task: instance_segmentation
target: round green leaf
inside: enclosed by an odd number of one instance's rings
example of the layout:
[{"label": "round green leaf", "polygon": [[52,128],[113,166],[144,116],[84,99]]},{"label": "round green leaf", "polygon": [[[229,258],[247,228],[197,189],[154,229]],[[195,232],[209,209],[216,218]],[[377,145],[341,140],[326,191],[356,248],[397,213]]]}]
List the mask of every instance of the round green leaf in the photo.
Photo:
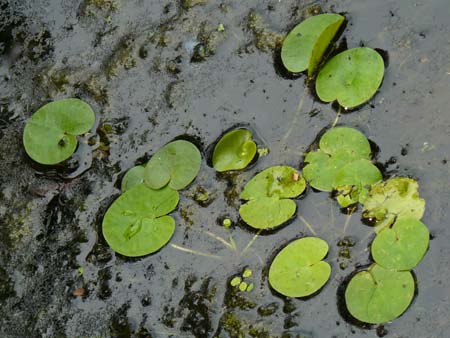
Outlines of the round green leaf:
[{"label": "round green leaf", "polygon": [[76,136],[88,132],[94,124],[95,120],[95,115],[91,107],[86,103],[78,99],[70,98],[49,103],[38,109],[28,121],[25,127],[23,135],[23,141],[26,152],[36,162],[47,165],[51,165],[59,163],[69,158],[73,153],[77,146],[77,140]]},{"label": "round green leaf", "polygon": [[278,292],[289,297],[304,297],[313,294],[323,287],[329,278],[331,273],[331,269],[330,265],[322,260],[326,255],[328,251],[328,244],[320,238],[311,237],[307,237],[294,241],[280,251],[271,264],[269,271],[269,284]]},{"label": "round green leaf", "polygon": [[342,154],[343,151],[347,152],[349,157],[353,159],[370,159],[371,149],[370,144],[366,136],[356,129],[347,127],[335,127],[326,132],[321,138],[319,142],[319,146],[322,151],[330,155]]},{"label": "round green leaf", "polygon": [[327,13],[308,18],[296,26],[287,36],[284,40],[281,51],[281,58],[284,65],[290,72],[298,73],[308,69],[308,74],[311,75],[319,64],[329,44],[336,34],[339,28],[344,21],[344,17],[340,15],[331,13]]},{"label": "round green leaf", "polygon": [[296,203],[289,199],[280,199],[277,197],[259,197],[258,199],[252,200],[241,206],[239,210],[240,215],[244,222],[256,229],[268,229],[273,228],[282,224],[291,218],[295,214],[296,208]]},{"label": "round green leaf", "polygon": [[346,207],[355,203],[364,201],[368,193],[368,187],[382,179],[382,175],[378,168],[370,161],[365,159],[362,159],[349,163],[338,170],[335,177],[334,176],[333,186],[337,191],[337,200],[342,207]]},{"label": "round green leaf", "polygon": [[412,179],[404,177],[396,177],[374,184],[371,188],[367,197],[363,203],[364,207],[363,212],[363,217],[370,219],[375,219],[377,225],[381,223],[386,219],[394,217],[400,218],[407,217],[412,217],[418,219],[422,218],[425,208],[425,200],[420,198],[418,190],[418,183]]},{"label": "round green leaf", "polygon": [[274,166],[264,170],[253,177],[246,185],[240,196],[242,199],[249,200],[256,199],[260,197],[294,198],[300,195],[306,188],[306,183],[304,179],[297,170],[288,166]]},{"label": "round green leaf", "polygon": [[352,162],[354,159],[351,154],[344,150],[339,153],[336,153],[333,157],[320,150],[317,151],[308,153],[305,158],[305,162],[308,163],[303,169],[303,175],[310,185],[314,188],[321,191],[327,191],[329,192],[333,190],[334,185],[333,185],[335,177],[340,169],[347,164]]},{"label": "round green leaf", "polygon": [[221,172],[232,170],[238,170],[246,168],[254,157],[257,151],[257,147],[255,143],[252,139],[252,133],[246,129],[238,129],[229,132],[224,135],[215,146],[212,159],[214,168],[218,171]]},{"label": "round green leaf", "polygon": [[144,183],[144,175],[145,167],[143,166],[135,166],[127,171],[127,172],[122,179],[121,188],[122,193],[128,190],[132,187],[140,183]]},{"label": "round green leaf", "polygon": [[173,189],[178,190],[183,189],[193,181],[197,175],[201,165],[201,156],[200,152],[194,144],[184,140],[177,140],[167,144],[154,154],[146,166],[144,176],[145,183],[152,189],[159,189],[167,185]]},{"label": "round green leaf", "polygon": [[365,47],[360,47],[347,50],[333,57],[321,70],[318,75],[316,82],[316,91],[319,97],[322,101],[329,102],[337,100],[339,104],[345,108],[351,108],[362,104],[367,101],[374,95],[381,84],[384,73],[384,62],[381,56],[375,50]]},{"label": "round green leaf", "polygon": [[141,183],[132,187],[120,196],[110,207],[105,214],[102,225],[102,229],[105,240],[113,250],[123,255],[132,257],[143,256],[157,251],[161,248],[169,241],[173,234],[175,229],[175,222],[171,216],[163,216],[170,212],[177,206],[179,198],[178,192],[168,187],[158,190],[149,189],[145,184]]},{"label": "round green leaf", "polygon": [[388,269],[401,270],[411,270],[422,260],[428,248],[429,242],[429,232],[426,226],[420,221],[414,218],[399,218],[391,228],[385,228],[378,233],[372,244],[371,249],[372,255],[376,263]]},{"label": "round green leaf", "polygon": [[401,315],[407,308],[413,299],[415,288],[415,284],[411,272],[407,271],[400,272],[386,269],[374,263],[368,270],[357,273],[351,280],[348,285],[345,292],[345,299],[347,308],[353,317],[363,322],[375,324],[391,321]]}]

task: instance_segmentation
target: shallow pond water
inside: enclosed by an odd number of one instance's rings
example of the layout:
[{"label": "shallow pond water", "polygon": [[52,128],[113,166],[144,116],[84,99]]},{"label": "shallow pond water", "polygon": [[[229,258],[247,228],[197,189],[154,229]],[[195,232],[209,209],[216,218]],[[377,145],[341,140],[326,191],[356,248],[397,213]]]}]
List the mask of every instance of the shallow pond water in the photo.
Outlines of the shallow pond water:
[{"label": "shallow pond water", "polygon": [[[306,1],[284,0],[244,1],[75,0],[0,0],[0,336],[6,338],[29,337],[316,337],[397,337],[431,338],[446,337],[450,329],[450,231],[448,227],[450,123],[450,37],[449,4],[447,0],[407,1]],[[358,211],[349,218],[327,194],[308,190],[298,201],[297,217],[280,229],[260,236],[238,221],[238,193],[254,174],[271,165],[283,164],[300,167],[304,153],[320,133],[334,121],[336,113],[331,104],[320,103],[306,86],[304,77],[285,77],[279,70],[277,44],[293,25],[319,10],[345,13],[348,23],[341,39],[351,48],[362,44],[385,51],[389,60],[381,90],[368,104],[340,118],[339,124],[359,128],[379,149],[377,159],[387,175],[408,175],[419,180],[421,195],[428,201],[424,220],[433,236],[427,256],[414,271],[419,288],[412,305],[399,319],[381,326],[361,326],[349,320],[340,301],[342,283],[356,269],[369,263],[370,228],[362,223]],[[99,228],[106,209],[119,194],[121,176],[132,166],[144,162],[158,148],[181,135],[194,139],[205,154],[199,177],[181,195],[179,207],[173,214],[178,224],[172,242],[157,253],[137,260],[117,255],[106,245]],[[78,96],[91,104],[98,116],[98,125],[91,138],[79,150],[75,161],[62,168],[40,168],[30,162],[22,147],[22,131],[26,120],[40,106],[53,99]],[[327,260],[332,265],[332,276],[321,292],[307,299],[285,299],[268,287],[267,268],[275,254],[291,240],[315,233],[331,245]],[[247,124],[271,152],[239,175],[218,175],[207,163],[209,147],[228,127]],[[248,266],[254,273],[248,280],[256,286],[251,292],[234,292],[228,282]],[[193,196],[201,187],[213,198],[209,205],[198,205]],[[350,235],[356,245],[348,247],[337,244]],[[219,224],[227,216],[235,223],[229,230]],[[237,250],[223,243],[233,237]]]}]

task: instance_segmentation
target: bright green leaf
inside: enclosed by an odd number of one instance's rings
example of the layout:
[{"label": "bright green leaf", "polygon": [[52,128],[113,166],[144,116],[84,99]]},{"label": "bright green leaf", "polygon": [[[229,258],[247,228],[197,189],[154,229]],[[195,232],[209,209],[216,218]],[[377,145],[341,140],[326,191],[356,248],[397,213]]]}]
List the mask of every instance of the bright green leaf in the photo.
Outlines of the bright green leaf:
[{"label": "bright green leaf", "polygon": [[289,297],[304,297],[313,294],[323,287],[329,278],[331,273],[331,269],[330,265],[322,260],[327,255],[328,249],[328,244],[320,238],[310,237],[305,237],[291,243],[279,252],[272,263],[269,270],[269,284],[278,292]]},{"label": "bright green leaf", "polygon": [[73,153],[77,146],[77,140],[76,136],[88,132],[94,124],[95,120],[95,115],[91,107],[86,103],[78,99],[70,98],[49,103],[38,109],[28,121],[25,127],[23,135],[23,141],[26,152],[36,162],[47,165],[51,165],[59,163],[69,158]]},{"label": "bright green leaf", "polygon": [[376,263],[386,268],[396,270],[411,270],[422,260],[428,248],[429,242],[429,232],[426,226],[421,222],[415,218],[399,218],[391,228],[385,228],[378,233],[373,242],[371,248],[372,255]]},{"label": "bright green leaf", "polygon": [[144,183],[144,177],[145,167],[143,166],[135,166],[127,171],[122,180],[121,187],[121,189],[122,193],[128,190],[132,187],[140,183]]},{"label": "bright green leaf", "polygon": [[374,219],[377,225],[381,224],[386,219],[391,219],[407,217],[412,217],[418,219],[422,218],[425,208],[425,200],[419,197],[418,184],[414,179],[403,177],[396,177],[374,184],[371,188],[367,197],[364,202],[363,217],[369,219]]},{"label": "bright green leaf", "polygon": [[194,180],[197,175],[201,165],[201,156],[200,152],[194,144],[184,140],[177,140],[167,144],[154,154],[146,165],[144,176],[144,180],[146,185],[153,189],[160,189],[168,184],[172,189],[179,190],[184,188]]},{"label": "bright green leaf", "polygon": [[269,168],[254,176],[247,184],[241,194],[241,198],[250,201],[241,206],[239,211],[242,218],[248,225],[258,229],[266,229],[273,228],[280,225],[288,220],[295,214],[296,208],[296,203],[288,198],[295,198],[302,193],[306,187],[305,181],[295,169],[287,166],[275,166]]},{"label": "bright green leaf", "polygon": [[351,159],[370,159],[371,149],[369,141],[364,134],[354,128],[346,127],[336,127],[327,131],[321,138],[319,142],[319,146],[322,151],[332,156],[341,153],[345,151]]},{"label": "bright green leaf", "polygon": [[240,207],[239,212],[243,221],[252,227],[258,229],[268,229],[273,228],[282,224],[289,220],[295,213],[296,209],[296,203],[289,199],[280,199],[277,197],[262,197],[250,201]]},{"label": "bright green leaf", "polygon": [[246,129],[236,129],[227,133],[222,137],[214,148],[213,157],[213,166],[217,171],[222,172],[232,170],[238,170],[246,168],[255,156],[258,148],[252,138],[252,133]]},{"label": "bright green leaf", "polygon": [[283,43],[281,53],[281,58],[284,65],[289,72],[297,73],[308,69],[308,75],[312,74],[322,59],[323,55],[342,24],[345,18],[337,14],[327,13],[308,18],[299,24],[288,34]]},{"label": "bright green leaf", "polygon": [[366,160],[370,159],[371,148],[368,140],[362,133],[355,129],[344,127],[338,127],[328,130],[321,138],[319,144],[320,150],[311,152],[306,155],[305,160],[306,165],[303,169],[303,173],[305,178],[312,187],[318,190],[325,191],[332,191],[336,186],[334,180],[342,168],[349,165],[354,162],[360,160]]},{"label": "bright green leaf", "polygon": [[381,84],[384,73],[384,62],[380,54],[370,48],[362,47],[347,50],[335,56],[329,61],[325,65],[319,73],[316,82],[316,90],[317,94],[322,101],[329,102],[337,100],[339,104],[345,108],[351,108],[362,104],[369,100],[374,95]]},{"label": "bright green leaf", "polygon": [[349,163],[338,170],[335,177],[334,176],[333,186],[337,191],[337,200],[342,207],[346,207],[355,203],[364,201],[368,193],[368,187],[382,179],[382,175],[378,168],[370,161],[365,159],[362,159]]},{"label": "bright green leaf", "polygon": [[157,251],[165,245],[169,241],[173,234],[175,229],[175,222],[173,218],[165,215],[173,210],[177,206],[179,198],[178,192],[168,187],[158,190],[152,190],[142,183],[134,186],[121,195],[109,208],[104,217],[102,226],[104,238],[113,250],[123,255],[132,257],[143,256]]},{"label": "bright green leaf", "polygon": [[297,170],[288,166],[274,166],[264,170],[253,177],[246,185],[240,196],[243,199],[250,200],[262,197],[296,198],[306,189],[306,182]]},{"label": "bright green leaf", "polygon": [[367,271],[362,271],[353,276],[348,285],[345,292],[345,299],[347,308],[353,317],[363,322],[376,324],[390,321],[401,315],[407,308],[413,299],[415,288],[414,278],[409,271],[404,271],[400,272],[386,269],[374,263]]}]

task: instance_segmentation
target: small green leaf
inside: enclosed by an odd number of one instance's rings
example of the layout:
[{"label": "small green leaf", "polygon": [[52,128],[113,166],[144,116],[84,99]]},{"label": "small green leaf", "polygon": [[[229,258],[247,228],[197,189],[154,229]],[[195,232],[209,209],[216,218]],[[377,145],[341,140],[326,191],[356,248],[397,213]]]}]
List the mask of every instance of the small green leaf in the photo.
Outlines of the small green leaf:
[{"label": "small green leaf", "polygon": [[349,163],[338,170],[335,177],[334,176],[333,186],[337,191],[337,200],[343,208],[358,202],[363,202],[368,193],[368,187],[382,179],[382,175],[378,168],[370,161],[365,159],[362,159]]},{"label": "small green leaf", "polygon": [[381,224],[386,219],[394,218],[412,217],[418,219],[422,218],[425,208],[425,200],[420,198],[418,190],[418,183],[412,179],[404,177],[396,177],[374,184],[371,188],[367,197],[364,202],[363,217],[367,219],[374,219],[377,225]]},{"label": "small green leaf", "polygon": [[267,229],[274,228],[286,222],[295,214],[296,208],[296,203],[289,199],[280,199],[277,197],[262,197],[250,201],[240,207],[239,212],[243,221],[252,227],[258,229]]},{"label": "small green leaf", "polygon": [[250,283],[247,288],[246,290],[247,292],[251,292],[254,288],[254,283]]},{"label": "small green leaf", "polygon": [[248,286],[248,284],[247,283],[243,281],[243,283],[242,281],[239,285],[239,290],[243,292],[246,291],[246,290]]},{"label": "small green leaf", "polygon": [[76,136],[88,132],[94,124],[95,120],[95,115],[91,107],[86,103],[78,99],[70,98],[49,103],[38,109],[28,121],[25,127],[23,135],[23,141],[26,152],[36,162],[47,165],[51,165],[59,163],[69,158],[73,153],[77,146],[77,140]]},{"label": "small green leaf", "polygon": [[421,222],[415,218],[401,218],[396,220],[392,228],[384,228],[378,233],[373,242],[371,248],[372,256],[376,263],[388,269],[399,270],[411,270],[422,260],[428,248],[429,242],[429,232],[426,226]]},{"label": "small green leaf", "polygon": [[400,272],[386,269],[374,263],[367,271],[362,271],[353,276],[348,285],[345,292],[345,299],[347,308],[353,317],[363,322],[375,324],[388,322],[400,316],[407,308],[413,299],[415,288],[414,279],[410,271],[404,271]]},{"label": "small green leaf", "polygon": [[354,128],[344,127],[336,127],[327,131],[321,138],[319,142],[319,146],[322,151],[332,156],[343,152],[344,151],[353,159],[370,159],[371,149],[369,141],[364,134]]},{"label": "small green leaf", "polygon": [[247,268],[246,268],[243,273],[243,278],[247,278],[251,277],[253,272],[252,271],[251,269]]},{"label": "small green leaf", "polygon": [[381,56],[375,50],[365,47],[360,47],[347,50],[335,56],[329,61],[325,65],[319,73],[316,82],[316,92],[320,99],[325,102],[329,102],[337,100],[339,104],[345,108],[351,108],[362,104],[369,100],[374,95],[381,84],[384,73],[384,62]]},{"label": "small green leaf", "polygon": [[336,187],[335,180],[337,175],[341,172],[340,176],[343,176],[347,170],[341,171],[344,167],[349,168],[353,162],[361,160],[370,160],[371,152],[370,144],[366,137],[358,130],[346,127],[337,127],[329,130],[321,137],[319,144],[320,149],[307,154],[305,158],[306,165],[303,169],[303,173],[305,178],[312,187],[318,190],[325,191],[331,191]]},{"label": "small green leaf", "polygon": [[322,259],[327,255],[328,249],[328,244],[320,238],[310,237],[305,237],[291,243],[279,252],[272,263],[269,270],[269,284],[278,292],[289,297],[304,297],[313,294],[322,288],[330,277],[331,271],[331,266]]},{"label": "small green leaf", "polygon": [[225,219],[224,219],[222,223],[224,227],[228,227],[227,228],[231,226],[232,224],[232,223],[231,219],[227,218]]},{"label": "small green leaf", "polygon": [[104,238],[113,250],[123,255],[132,257],[143,256],[157,251],[165,245],[169,241],[173,234],[175,229],[175,222],[171,216],[163,216],[170,212],[177,206],[179,198],[178,192],[168,187],[158,190],[152,190],[142,183],[134,186],[121,195],[109,208],[104,217],[102,226]]},{"label": "small green leaf", "polygon": [[284,65],[289,72],[297,73],[308,69],[308,75],[312,74],[322,59],[323,55],[342,24],[345,18],[340,15],[331,13],[327,13],[308,18],[299,24],[288,34],[283,43],[281,53],[281,58]]},{"label": "small green leaf", "polygon": [[235,277],[230,281],[230,285],[234,287],[239,285],[240,284],[242,280],[241,277],[235,276],[237,277]]},{"label": "small green leaf", "polygon": [[287,166],[274,166],[264,170],[253,177],[246,185],[240,196],[242,199],[249,200],[256,199],[260,197],[294,198],[300,195],[305,190],[306,186],[305,181],[298,171],[291,167]]},{"label": "small green leaf", "polygon": [[295,169],[287,166],[275,166],[269,168],[254,176],[247,184],[241,194],[241,198],[250,201],[241,206],[239,211],[242,218],[248,225],[258,229],[266,229],[273,228],[280,225],[288,220],[295,214],[296,208],[296,203],[288,198],[295,198],[302,193],[306,187],[305,181]]},{"label": "small green leaf", "polygon": [[122,193],[128,190],[132,187],[140,183],[144,183],[144,177],[145,167],[143,166],[135,166],[127,171],[122,180],[121,187],[121,189]]},{"label": "small green leaf", "polygon": [[246,129],[236,129],[227,133],[222,137],[214,148],[213,157],[213,166],[217,171],[222,172],[232,170],[238,170],[246,168],[255,156],[258,148],[252,138],[252,133]]},{"label": "small green leaf", "polygon": [[172,189],[179,190],[184,188],[192,182],[197,175],[201,165],[201,155],[196,146],[189,142],[184,140],[177,140],[167,144],[154,154],[146,165],[144,176],[144,180],[146,185],[153,189],[160,189],[168,184]]}]

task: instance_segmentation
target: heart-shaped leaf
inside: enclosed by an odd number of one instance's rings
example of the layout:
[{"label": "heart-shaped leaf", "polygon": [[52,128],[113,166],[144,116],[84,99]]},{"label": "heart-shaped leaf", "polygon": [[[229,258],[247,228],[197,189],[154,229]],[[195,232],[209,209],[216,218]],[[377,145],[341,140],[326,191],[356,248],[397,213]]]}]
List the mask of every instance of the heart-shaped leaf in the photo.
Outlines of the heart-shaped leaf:
[{"label": "heart-shaped leaf", "polygon": [[396,177],[374,184],[371,188],[367,197],[364,202],[363,217],[369,219],[374,219],[377,225],[381,224],[387,219],[410,217],[421,219],[425,209],[425,200],[419,197],[418,184],[414,179],[403,177]]},{"label": "heart-shaped leaf", "polygon": [[307,154],[305,158],[306,165],[303,169],[303,173],[307,182],[314,188],[323,191],[331,191],[336,187],[335,180],[336,176],[344,166],[348,166],[352,163],[359,160],[366,160],[370,159],[371,150],[369,141],[362,133],[355,129],[346,127],[336,127],[326,132],[321,138],[319,142],[319,150]]},{"label": "heart-shaped leaf", "polygon": [[267,169],[256,175],[247,184],[241,194],[241,198],[250,201],[241,206],[239,211],[242,218],[246,223],[254,228],[261,229],[266,229],[273,228],[280,225],[290,219],[294,214],[296,210],[296,203],[288,198],[295,198],[302,193],[306,187],[305,181],[294,168],[286,166],[275,166]]},{"label": "heart-shaped leaf", "polygon": [[397,271],[386,269],[377,264],[373,264],[367,271],[362,271],[353,276],[348,285],[345,292],[345,299],[347,308],[353,317],[363,322],[376,324],[390,321],[401,315],[407,308],[413,299],[415,288],[414,279],[410,271]]},{"label": "heart-shaped leaf", "polygon": [[301,72],[307,69],[310,76],[313,73],[320,62],[327,48],[342,24],[345,18],[341,15],[330,13],[326,13],[308,18],[296,26],[287,36],[284,40],[281,51],[281,58],[284,65],[288,71],[295,73]]},{"label": "heart-shaped leaf", "polygon": [[193,144],[184,140],[177,140],[167,144],[154,154],[146,165],[144,176],[144,180],[146,185],[153,189],[160,189],[168,184],[172,189],[179,190],[184,188],[192,182],[197,175],[201,165],[201,154],[197,147]]},{"label": "heart-shaped leaf", "polygon": [[25,127],[23,135],[23,141],[26,152],[36,162],[47,165],[51,165],[59,163],[69,158],[73,153],[77,146],[77,140],[76,136],[86,133],[93,127],[95,120],[95,115],[91,107],[86,103],[78,99],[70,98],[49,103],[38,109],[28,121]]},{"label": "heart-shaped leaf", "polygon": [[178,192],[167,186],[159,190],[153,190],[148,188],[145,184],[141,183],[132,187],[120,196],[109,208],[104,217],[102,225],[103,235],[109,246],[115,251],[123,255],[132,257],[143,256],[157,251],[165,245],[169,241],[173,234],[175,229],[175,222],[171,216],[163,216],[170,212],[177,206],[179,198]]},{"label": "heart-shaped leaf", "polygon": [[318,75],[316,82],[316,90],[317,94],[322,101],[329,102],[337,100],[339,104],[345,108],[351,108],[362,104],[369,100],[374,95],[381,84],[384,73],[384,62],[380,54],[370,48],[362,47],[347,50],[333,57],[321,70]]},{"label": "heart-shaped leaf", "polygon": [[342,207],[346,207],[353,204],[364,201],[368,193],[368,187],[382,179],[382,175],[378,168],[370,161],[365,159],[361,159],[347,164],[340,168],[336,173],[333,183],[334,190],[337,190],[337,200]]},{"label": "heart-shaped leaf", "polygon": [[426,226],[420,221],[415,218],[398,218],[391,228],[385,228],[378,233],[371,246],[372,256],[376,263],[388,269],[401,270],[411,270],[422,260],[428,248],[429,242],[429,232]]},{"label": "heart-shaped leaf", "polygon": [[145,167],[140,165],[141,166],[136,166],[128,170],[127,172],[122,179],[121,188],[122,193],[128,190],[132,187],[140,183],[144,183],[144,177]]},{"label": "heart-shaped leaf", "polygon": [[246,129],[237,129],[229,132],[224,135],[215,146],[212,159],[214,168],[218,171],[221,172],[232,170],[239,170],[247,167],[254,157],[257,151],[257,147],[252,138],[252,133]]},{"label": "heart-shaped leaf", "polygon": [[322,288],[330,277],[331,272],[331,268],[329,264],[323,261],[328,251],[328,244],[320,238],[310,237],[306,237],[294,241],[280,251],[271,264],[269,271],[269,284],[278,292],[289,297],[303,297],[308,296],[316,292]]}]

